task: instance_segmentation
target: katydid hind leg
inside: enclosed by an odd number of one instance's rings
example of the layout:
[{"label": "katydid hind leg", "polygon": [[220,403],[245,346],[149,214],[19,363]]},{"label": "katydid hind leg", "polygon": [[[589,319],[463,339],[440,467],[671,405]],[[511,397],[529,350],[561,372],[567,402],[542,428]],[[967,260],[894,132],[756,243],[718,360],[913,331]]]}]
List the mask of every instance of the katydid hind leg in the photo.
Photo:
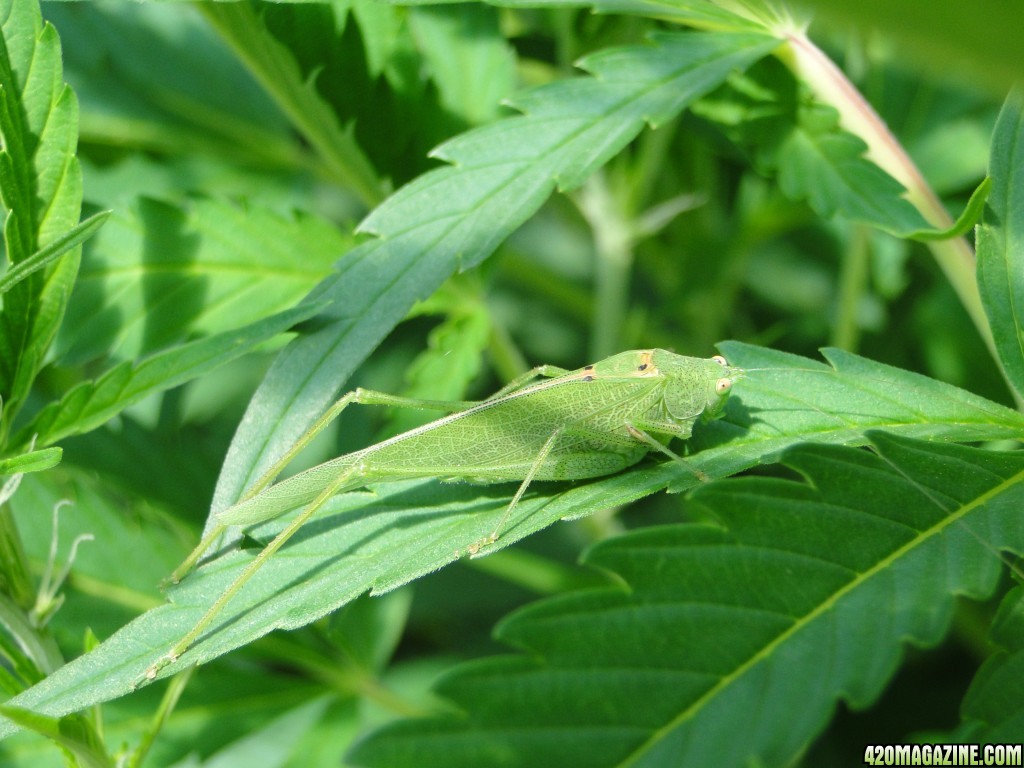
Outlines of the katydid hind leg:
[{"label": "katydid hind leg", "polygon": [[280,459],[278,459],[245,493],[239,500],[244,501],[253,497],[273,482],[286,466],[351,404],[393,406],[453,412],[472,407],[476,403],[467,401],[444,401],[410,398],[373,390],[358,388],[338,399],[288,450]]},{"label": "katydid hind leg", "polygon": [[204,554],[214,543],[219,538],[227,531],[228,526],[222,523],[214,525],[191,552],[171,574],[167,581],[175,585],[188,574]]},{"label": "katydid hind leg", "polygon": [[535,379],[540,378],[551,378],[563,375],[570,372],[566,369],[551,365],[539,365],[524,373],[516,377],[510,382],[487,398],[488,401],[500,398],[527,385]]},{"label": "katydid hind leg", "polygon": [[352,483],[361,484],[364,470],[361,466],[355,465],[342,473],[311,502],[259,552],[186,634],[175,644],[167,654],[159,658],[144,674],[144,680],[153,680],[161,669],[172,663],[193,646],[196,641],[224,609],[230,601],[263,565],[333,496],[348,487],[354,487]]},{"label": "katydid hind leg", "polygon": [[[236,505],[251,500],[273,483],[277,477],[298,455],[305,448],[351,404],[395,406],[455,412],[470,407],[476,403],[463,401],[440,401],[409,398],[372,390],[357,388],[337,401],[267,470],[259,478],[240,498]],[[176,584],[192,569],[202,556],[227,529],[228,525],[220,524],[213,527],[203,538],[197,546],[174,571],[168,580]]]},{"label": "katydid hind leg", "polygon": [[358,389],[346,394],[330,406],[296,442],[241,495],[238,502],[244,502],[254,497],[272,483],[277,477],[300,452],[306,447],[345,410],[350,403],[359,401],[360,393]]},{"label": "katydid hind leg", "polygon": [[[360,389],[347,394],[334,403],[282,456],[251,485],[239,499],[238,504],[250,500],[271,484],[290,462],[319,434],[336,419],[347,406],[353,402],[360,402]],[[177,583],[188,574],[203,555],[227,530],[229,525],[216,522],[192,551],[172,573],[168,580],[172,583]]]},{"label": "katydid hind leg", "polygon": [[436,410],[450,413],[467,409],[477,405],[479,401],[451,401],[416,398],[394,395],[375,390],[369,390],[360,388],[354,391],[359,395],[354,401],[363,405],[377,405],[409,408],[423,410]]}]

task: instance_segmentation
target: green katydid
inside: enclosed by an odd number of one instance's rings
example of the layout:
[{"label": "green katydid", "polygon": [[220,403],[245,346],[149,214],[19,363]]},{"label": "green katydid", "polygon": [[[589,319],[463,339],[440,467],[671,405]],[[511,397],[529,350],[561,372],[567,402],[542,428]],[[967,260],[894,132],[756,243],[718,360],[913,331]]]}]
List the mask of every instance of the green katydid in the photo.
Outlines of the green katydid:
[{"label": "green katydid", "polygon": [[[470,548],[471,554],[496,540],[525,492],[534,480],[578,480],[612,474],[636,463],[652,450],[659,451],[706,479],[665,445],[673,438],[688,439],[696,420],[720,417],[731,387],[744,373],[720,356],[704,359],[680,356],[662,349],[626,351],[574,371],[541,365],[486,400],[475,403],[412,400],[358,388],[335,403],[292,448],[251,487],[238,503],[218,515],[209,533],[171,576],[176,582],[231,525],[254,525],[301,506],[301,512],[260,552],[181,640],[146,672],[149,679],[187,650],[248,580],[331,496],[381,482],[433,476],[489,483],[520,481],[518,488],[490,536]],[[275,478],[318,433],[353,402],[454,411],[449,415],[376,444],[329,461],[272,485]]]}]

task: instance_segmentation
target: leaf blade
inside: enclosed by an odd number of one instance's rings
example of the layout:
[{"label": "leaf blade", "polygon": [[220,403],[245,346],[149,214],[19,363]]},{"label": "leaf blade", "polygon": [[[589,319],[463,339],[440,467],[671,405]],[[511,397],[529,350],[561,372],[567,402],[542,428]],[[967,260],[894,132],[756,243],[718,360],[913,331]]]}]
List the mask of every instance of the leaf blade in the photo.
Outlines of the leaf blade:
[{"label": "leaf blade", "polygon": [[211,6],[202,8],[203,14],[244,60],[254,77],[259,80],[281,109],[315,149],[325,165],[338,180],[357,193],[362,202],[369,206],[380,200],[382,184],[373,166],[351,133],[340,126],[336,114],[317,91],[314,81],[304,79],[293,53],[270,34],[263,17],[256,9],[243,5]]},{"label": "leaf blade", "polygon": [[1019,396],[1024,396],[1024,199],[1019,194],[1024,185],[1024,115],[1021,108],[1022,94],[1018,92],[1008,98],[1001,111],[993,133],[989,175],[992,179],[992,188],[981,224],[977,227],[977,276],[979,288],[1001,361],[1009,381]]},{"label": "leaf blade", "polygon": [[999,649],[985,662],[974,678],[962,704],[962,717],[967,728],[965,741],[997,744],[1012,742],[1023,726],[1022,705],[1024,698],[1021,670],[1024,665],[1024,654],[1021,647],[1021,619],[1024,614],[1024,591],[1019,585],[1004,598],[990,632],[990,639]]},{"label": "leaf blade", "polygon": [[330,271],[334,260],[351,246],[351,237],[314,215],[283,215],[257,204],[239,205],[211,199],[192,200],[182,204],[141,196],[112,215],[100,233],[90,243],[77,280],[65,323],[53,351],[63,365],[79,365],[99,358],[118,362],[149,355],[169,346],[242,326],[296,305]]},{"label": "leaf blade", "polygon": [[139,361],[126,361],[117,365],[95,380],[84,382],[71,389],[60,400],[46,406],[16,435],[15,442],[37,438],[40,445],[49,445],[58,440],[96,428],[125,408],[154,393],[178,386],[248,352],[258,345],[315,314],[320,306],[305,304],[235,330],[225,332],[167,349]]},{"label": "leaf blade", "polygon": [[916,208],[903,196],[905,191],[899,182],[864,156],[867,146],[860,138],[841,129],[838,124],[838,115],[829,107],[816,105],[799,110],[799,120],[780,145],[777,159],[780,189],[795,199],[805,199],[820,216],[828,218],[838,213],[857,221],[863,221],[898,236],[904,237],[934,231]]},{"label": "leaf blade", "polygon": [[[15,266],[72,229],[79,220],[82,194],[81,173],[75,151],[77,142],[78,108],[74,92],[63,82],[60,45],[55,28],[43,23],[36,3],[3,2],[3,34],[0,43],[0,134],[4,140],[0,157],[0,194],[5,210],[4,234],[7,258]],[[0,315],[0,395],[3,399],[4,423],[9,425],[24,401],[61,322],[80,259],[78,246],[57,261],[19,282],[5,294],[3,311]]]},{"label": "leaf blade", "polygon": [[[615,766],[784,764],[796,758],[826,722],[837,699],[861,708],[875,699],[896,669],[903,641],[934,645],[948,628],[956,595],[987,596],[996,586],[1000,569],[999,548],[1024,548],[1024,529],[1015,510],[1024,498],[1024,456],[878,435],[873,436],[878,456],[842,447],[797,447],[783,458],[806,482],[747,477],[703,487],[693,496],[725,526],[677,525],[646,529],[598,544],[588,561],[621,576],[630,589],[592,591],[541,602],[512,615],[499,629],[500,638],[528,653],[464,664],[444,680],[438,692],[460,709],[463,716],[394,723],[362,743],[350,757],[361,765],[412,766],[414,753],[444,754],[452,766],[499,760],[504,765],[553,766],[568,747],[579,766]],[[552,749],[551,733],[558,733],[560,749]]]},{"label": "leaf blade", "polygon": [[0,277],[0,296],[35,272],[46,267],[62,256],[69,250],[81,244],[93,235],[103,224],[110,215],[111,211],[106,211],[94,215],[81,222],[63,235],[40,249],[24,260],[15,265]]},{"label": "leaf blade", "polygon": [[13,457],[0,459],[0,476],[41,471],[52,468],[60,463],[62,456],[62,449],[54,447],[27,452]]}]

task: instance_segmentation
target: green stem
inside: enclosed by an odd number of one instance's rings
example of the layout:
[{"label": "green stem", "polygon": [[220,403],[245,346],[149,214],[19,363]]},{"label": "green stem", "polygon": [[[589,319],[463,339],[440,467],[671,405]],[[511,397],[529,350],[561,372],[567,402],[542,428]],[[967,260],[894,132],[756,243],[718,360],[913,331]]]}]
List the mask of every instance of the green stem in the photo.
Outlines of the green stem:
[{"label": "green stem", "polygon": [[576,200],[593,233],[595,248],[595,279],[590,358],[596,360],[603,359],[621,348],[621,330],[624,324],[629,300],[629,287],[633,258],[633,238],[630,224],[616,198],[611,194],[603,173],[599,172],[589,178]]},{"label": "green stem", "polygon": [[173,677],[149,726],[144,733],[139,745],[132,755],[128,764],[130,768],[138,768],[142,765],[158,734],[168,720],[186,687],[196,667],[191,667]]},{"label": "green stem", "polygon": [[867,228],[856,224],[853,229],[853,235],[843,255],[839,284],[839,291],[832,337],[832,345],[855,353],[859,340],[859,328],[857,320],[858,308],[865,291],[869,270],[870,246]]},{"label": "green stem", "polygon": [[389,712],[402,717],[421,717],[430,713],[420,706],[395,693],[385,686],[372,672],[353,662],[349,658],[341,659],[334,655],[327,656],[306,646],[300,646],[284,637],[270,635],[261,639],[255,647],[256,652],[265,654],[279,664],[302,670],[312,678],[346,697],[354,696],[368,699]]}]

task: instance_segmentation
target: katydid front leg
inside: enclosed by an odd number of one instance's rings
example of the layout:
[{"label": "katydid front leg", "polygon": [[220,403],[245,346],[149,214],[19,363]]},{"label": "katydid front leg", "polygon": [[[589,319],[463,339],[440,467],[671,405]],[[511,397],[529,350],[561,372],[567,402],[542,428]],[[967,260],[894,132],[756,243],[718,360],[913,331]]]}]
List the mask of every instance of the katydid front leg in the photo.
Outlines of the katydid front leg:
[{"label": "katydid front leg", "polygon": [[[626,428],[633,436],[671,459],[686,469],[702,482],[710,482],[710,477],[702,471],[694,467],[682,457],[674,452],[664,444],[639,427],[627,422]],[[689,436],[692,425],[688,425],[684,435],[676,435],[684,438]],[[665,431],[665,425],[657,425],[659,431]],[[677,429],[670,430],[674,432],[678,429],[677,425],[671,425]]]},{"label": "katydid front leg", "polygon": [[[502,530],[531,483],[552,451],[563,430],[559,429],[554,431],[545,443],[513,498],[505,510],[494,530],[484,539],[469,547],[469,554],[474,557],[481,549],[490,545],[497,541]],[[641,428],[627,422],[625,425],[628,432],[639,441],[660,452],[684,467],[702,482],[710,482],[709,477]],[[692,424],[679,424],[671,422],[644,426],[658,431],[666,432],[685,439],[691,432]]]}]

